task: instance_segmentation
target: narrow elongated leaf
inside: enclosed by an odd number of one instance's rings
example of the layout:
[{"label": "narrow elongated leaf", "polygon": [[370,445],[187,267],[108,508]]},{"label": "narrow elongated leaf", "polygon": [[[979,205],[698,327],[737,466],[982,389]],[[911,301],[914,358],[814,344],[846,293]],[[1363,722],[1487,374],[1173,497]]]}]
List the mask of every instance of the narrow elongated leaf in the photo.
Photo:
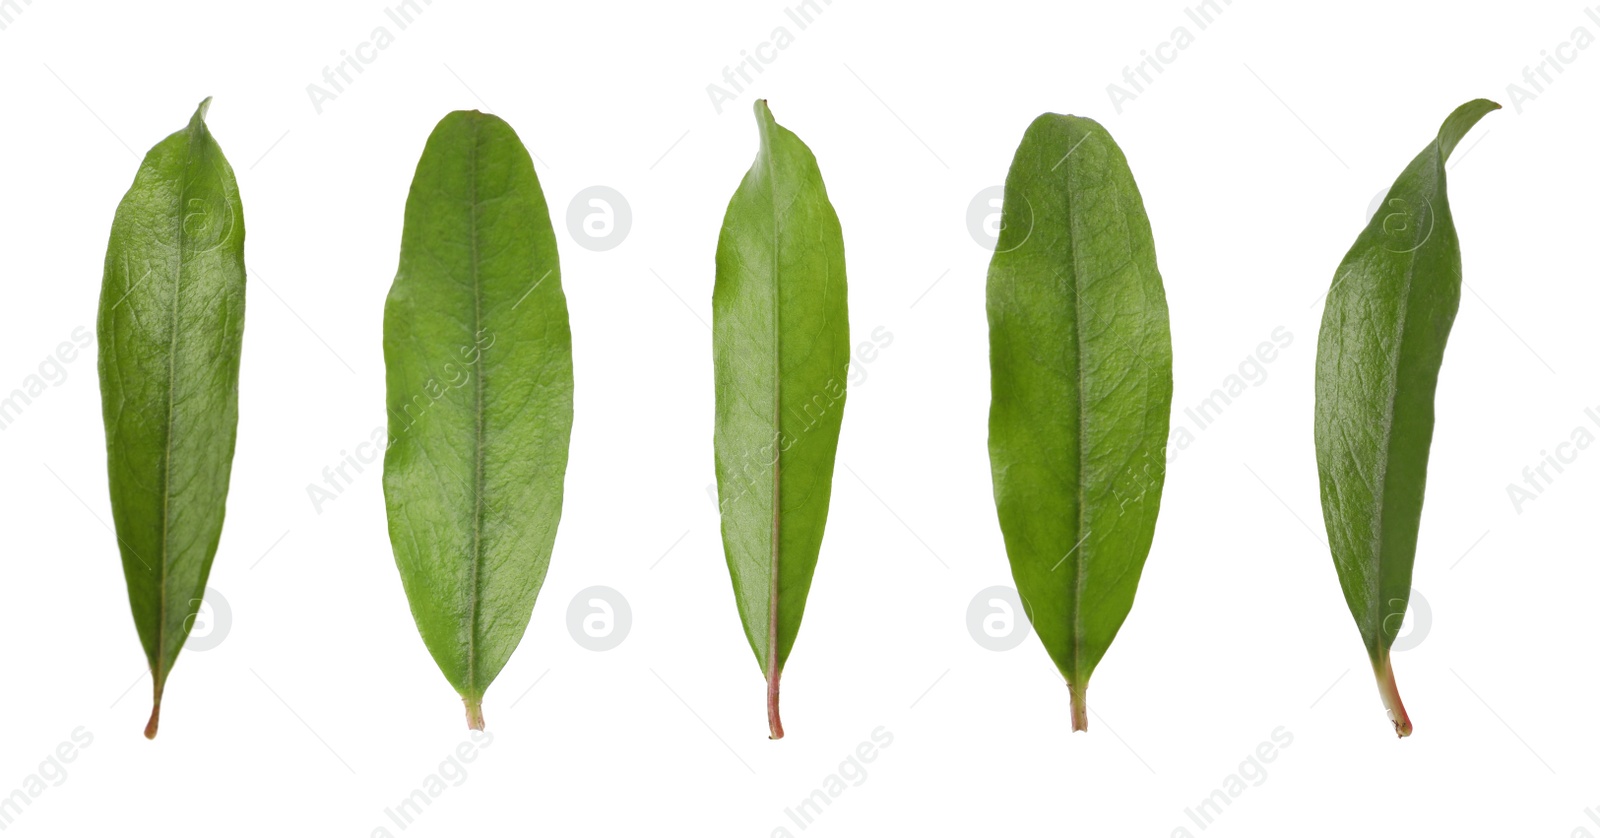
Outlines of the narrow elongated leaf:
[{"label": "narrow elongated leaf", "polygon": [[1447,199],[1445,162],[1462,137],[1486,114],[1500,106],[1482,98],[1462,105],[1445,120],[1436,137],[1403,171],[1338,268],[1328,294],[1319,337],[1316,376],[1315,435],[1322,507],[1329,543],[1344,595],[1361,633],[1397,734],[1404,737],[1413,730],[1396,688],[1389,654],[1408,604],[1434,419],[1433,401],[1444,349],[1459,303],[1462,276],[1459,243]]},{"label": "narrow elongated leaf", "polygon": [[154,699],[145,736],[156,736],[164,688],[200,607],[222,530],[237,426],[238,380],[245,300],[244,221],[234,172],[204,122],[210,98],[201,103],[187,127],[152,147],[117,210],[107,251],[97,324],[98,354],[112,512],[134,619],[151,669]]},{"label": "narrow elongated leaf", "polygon": [[509,125],[495,116],[465,111],[448,114],[434,129],[419,161],[406,206],[399,268],[385,305],[384,333],[390,444],[385,457],[384,480],[391,544],[416,624],[434,660],[465,701],[469,727],[483,729],[482,698],[523,637],[548,567],[561,510],[572,419],[573,379],[570,330],[552,226],[529,153]]},{"label": "narrow elongated leaf", "polygon": [[1088,681],[1129,612],[1153,538],[1163,484],[1172,387],[1170,331],[1165,296],[1142,199],[1121,150],[1101,125],[1087,118],[1046,113],[1028,126],[1003,187],[1002,226],[989,272],[987,296],[992,390],[989,441],[996,504],[1012,571],[1027,614],[1070,689],[1073,730],[1087,729],[1085,694]]},{"label": "narrow elongated leaf", "polygon": [[779,678],[797,635],[823,537],[845,396],[849,344],[842,232],[812,153],[798,137],[775,122],[764,99],[754,104],[762,147],[729,203],[718,243],[713,308],[713,344],[716,405],[715,454],[723,544],[744,629],[767,681],[767,706],[772,739],[783,737],[778,705]]}]

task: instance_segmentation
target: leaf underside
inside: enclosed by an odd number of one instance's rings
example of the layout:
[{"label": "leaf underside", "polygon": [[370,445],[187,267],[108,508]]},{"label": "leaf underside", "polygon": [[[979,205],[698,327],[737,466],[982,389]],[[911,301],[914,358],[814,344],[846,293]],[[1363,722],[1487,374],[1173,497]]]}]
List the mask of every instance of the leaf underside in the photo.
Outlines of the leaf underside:
[{"label": "leaf underside", "polygon": [[106,255],[97,323],[98,355],[112,513],[133,615],[152,673],[154,700],[146,737],[155,737],[166,682],[199,610],[222,530],[237,427],[238,379],[245,302],[244,219],[233,171],[204,123],[208,98],[186,126],[151,149],[117,210]]},{"label": "leaf underside", "polygon": [[1480,99],[1462,105],[1445,120],[1436,138],[1402,172],[1338,268],[1328,294],[1318,341],[1316,377],[1315,436],[1323,516],[1340,583],[1369,655],[1398,734],[1406,736],[1412,729],[1394,686],[1388,655],[1402,623],[1409,596],[1434,419],[1434,396],[1445,345],[1458,308],[1462,278],[1459,242],[1447,200],[1445,161],[1464,135],[1498,104]]},{"label": "leaf underside", "polygon": [[1121,150],[1102,126],[1090,119],[1045,113],[1028,126],[1005,182],[1001,230],[989,271],[987,295],[992,391],[989,442],[996,505],[1012,571],[1028,617],[1072,692],[1074,730],[1086,728],[1084,694],[1089,678],[1129,612],[1153,538],[1163,484],[1172,386],[1170,334],[1165,296],[1142,199]]},{"label": "leaf underside", "polygon": [[573,411],[571,336],[553,229],[530,155],[509,125],[495,116],[458,110],[442,119],[427,141],[407,199],[399,268],[385,305],[384,328],[389,445],[384,462],[384,486],[391,544],[415,621],[430,654],[466,703],[469,726],[482,728],[482,696],[522,639],[547,570],[561,511]]},{"label": "leaf underside", "polygon": [[777,710],[777,682],[797,635],[823,537],[845,394],[849,347],[843,240],[813,154],[799,138],[775,122],[763,99],[755,107],[762,148],[729,204],[718,242],[713,307],[713,345],[716,403],[714,443],[722,537],[740,616],[748,639],[767,680],[769,721],[773,739],[783,736]]}]

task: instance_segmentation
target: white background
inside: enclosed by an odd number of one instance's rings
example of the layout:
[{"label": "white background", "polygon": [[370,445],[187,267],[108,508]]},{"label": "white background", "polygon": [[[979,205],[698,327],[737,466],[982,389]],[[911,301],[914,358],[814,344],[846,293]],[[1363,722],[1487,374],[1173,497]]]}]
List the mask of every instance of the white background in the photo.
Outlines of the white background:
[{"label": "white background", "polygon": [[[1177,2],[900,5],[835,0],[802,32],[777,3],[499,4],[436,0],[402,32],[375,3],[13,3],[0,43],[0,278],[0,395],[24,384],[77,326],[93,330],[107,229],[142,154],[214,95],[209,124],[236,168],[248,223],[249,286],[238,440],[226,526],[210,581],[232,612],[200,618],[213,649],[185,653],[172,673],[158,740],[142,739],[150,692],[112,537],[93,348],[0,432],[5,667],[0,699],[0,795],[11,793],[80,726],[94,739],[7,828],[6,834],[361,835],[403,832],[385,816],[468,738],[460,703],[419,641],[391,558],[376,467],[317,513],[306,488],[385,421],[380,313],[397,259],[404,198],[426,135],[448,110],[479,107],[507,118],[534,153],[558,234],[573,331],[578,395],[565,505],[550,572],[524,640],[484,704],[491,740],[404,834],[705,835],[1062,834],[1163,836],[1203,831],[1187,815],[1280,727],[1294,738],[1203,832],[1217,835],[1600,834],[1594,666],[1598,452],[1581,452],[1537,499],[1515,509],[1505,488],[1583,425],[1596,392],[1594,214],[1598,47],[1563,50],[1573,61],[1518,112],[1506,88],[1582,27],[1600,37],[1580,2],[1291,4],[1236,0],[1202,31]],[[1067,692],[1035,637],[1006,653],[985,650],[967,632],[967,608],[981,589],[1011,582],[993,507],[985,441],[988,398],[984,281],[989,254],[968,231],[968,203],[1002,179],[1025,126],[1046,109],[1098,118],[1120,143],[1144,192],[1170,303],[1175,357],[1174,427],[1280,326],[1294,341],[1171,465],[1160,522],[1135,608],[1090,686],[1090,731],[1070,735]],[[725,204],[756,151],[752,94],[814,149],[844,228],[854,341],[882,326],[895,336],[848,396],[829,526],[801,635],[782,680],[786,740],[768,742],[761,675],[739,626],[707,485],[713,481],[710,304],[715,243]],[[1432,611],[1394,667],[1417,733],[1394,739],[1323,541],[1312,437],[1313,365],[1321,295],[1374,200],[1458,104],[1482,95],[1503,102],[1459,147],[1448,175],[1468,283],[1445,362],[1414,584]],[[568,603],[591,585],[613,587],[631,604],[632,631],[614,651],[587,651],[567,632]],[[565,228],[569,201],[594,184],[616,188],[631,206],[632,230],[615,250],[588,251]],[[804,831],[786,816],[881,726],[894,740]],[[705,89],[781,25],[795,40],[719,115]],[[305,89],[381,25],[395,40],[318,115]],[[1119,114],[1105,89],[1181,25],[1195,40]]]}]

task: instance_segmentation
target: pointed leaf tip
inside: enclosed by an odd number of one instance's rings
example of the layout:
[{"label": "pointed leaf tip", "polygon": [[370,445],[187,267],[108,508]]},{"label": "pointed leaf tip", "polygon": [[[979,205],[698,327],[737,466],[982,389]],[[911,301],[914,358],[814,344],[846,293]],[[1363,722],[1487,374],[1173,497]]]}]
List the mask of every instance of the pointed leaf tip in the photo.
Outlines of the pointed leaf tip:
[{"label": "pointed leaf tip", "polygon": [[[232,167],[201,121],[211,100],[206,98],[185,127],[171,133],[147,153],[117,209],[107,244],[96,329],[110,500],[129,603],[153,682],[153,707],[145,736],[156,736],[164,684],[194,625],[188,609],[164,607],[204,591],[223,527],[237,429],[239,368],[245,305],[244,216]],[[168,231],[181,228],[186,246],[176,248]],[[155,265],[141,275],[130,268]],[[184,463],[177,472],[168,464]]]},{"label": "pointed leaf tip", "polygon": [[730,200],[717,243],[715,283],[712,296],[713,366],[715,377],[715,456],[722,542],[742,625],[766,681],[766,699],[772,739],[783,736],[777,705],[778,679],[797,636],[823,539],[847,386],[841,373],[850,363],[845,254],[840,225],[813,154],[798,136],[774,123],[763,99],[754,103],[761,145],[754,162]]}]

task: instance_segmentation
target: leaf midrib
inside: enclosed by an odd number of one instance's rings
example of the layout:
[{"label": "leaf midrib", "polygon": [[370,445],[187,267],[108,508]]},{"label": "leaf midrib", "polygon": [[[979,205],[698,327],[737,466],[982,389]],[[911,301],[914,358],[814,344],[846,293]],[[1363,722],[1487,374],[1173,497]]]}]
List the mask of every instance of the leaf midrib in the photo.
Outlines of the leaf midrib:
[{"label": "leaf midrib", "polygon": [[772,224],[769,263],[772,299],[771,325],[773,345],[773,443],[774,447],[773,470],[772,514],[767,657],[769,681],[777,678],[780,671],[778,659],[780,644],[779,632],[780,616],[779,610],[781,559],[781,491],[782,451],[779,445],[782,437],[781,360],[781,287],[779,279],[779,215],[776,171],[771,130],[773,123],[771,113],[766,113],[761,122],[761,135],[767,173],[769,203],[772,211]]},{"label": "leaf midrib", "polygon": [[176,255],[171,297],[168,354],[168,388],[166,410],[166,433],[162,480],[162,524],[157,633],[157,652],[153,677],[158,689],[164,681],[167,658],[168,571],[170,555],[171,519],[171,484],[173,444],[176,413],[176,366],[179,332],[179,300],[185,260],[186,237],[184,212],[190,179],[190,171],[199,132],[192,123],[186,131],[185,156],[176,201]]},{"label": "leaf midrib", "polygon": [[[1085,555],[1090,548],[1083,543],[1086,521],[1086,494],[1087,470],[1084,458],[1088,447],[1087,385],[1084,361],[1084,328],[1079,239],[1077,233],[1078,215],[1073,206],[1072,171],[1070,154],[1062,159],[1065,201],[1072,234],[1070,276],[1074,301],[1075,352],[1076,358],[1075,376],[1077,380],[1078,401],[1077,456],[1078,472],[1075,489],[1077,496],[1077,527],[1073,535],[1075,542],[1068,552],[1076,554],[1073,559],[1073,571],[1071,653],[1073,678],[1081,676],[1082,647],[1084,631],[1082,602],[1087,583]],[[1071,141],[1071,121],[1067,122],[1066,140]],[[1080,683],[1071,686],[1084,686]]]},{"label": "leaf midrib", "polygon": [[[1374,477],[1377,484],[1377,508],[1372,532],[1374,564],[1368,611],[1374,634],[1374,645],[1381,649],[1384,635],[1383,618],[1383,571],[1385,560],[1383,537],[1388,498],[1388,477],[1393,454],[1392,438],[1397,396],[1400,388],[1399,377],[1405,353],[1404,342],[1416,266],[1421,257],[1422,247],[1419,246],[1408,254],[1405,277],[1396,329],[1394,360],[1391,366],[1391,384],[1386,400],[1387,404],[1381,425],[1382,438],[1380,444],[1383,455],[1379,462],[1379,473]],[[1443,176],[1443,161],[1436,138],[1434,145],[1435,180],[1428,204],[1430,215],[1435,213],[1433,199],[1437,197],[1438,186]]]},{"label": "leaf midrib", "polygon": [[[484,350],[479,346],[478,369],[475,378],[474,492],[472,566],[472,579],[469,592],[470,622],[467,659],[467,682],[469,691],[476,697],[480,692],[477,681],[477,641],[480,628],[480,615],[482,551],[483,497],[485,487],[484,426],[483,397],[487,364],[482,355]],[[480,260],[478,235],[480,204],[479,199],[479,148],[481,133],[479,119],[473,119],[469,172],[470,194],[470,258],[473,292],[474,323],[472,337],[475,346],[482,327]]]}]

